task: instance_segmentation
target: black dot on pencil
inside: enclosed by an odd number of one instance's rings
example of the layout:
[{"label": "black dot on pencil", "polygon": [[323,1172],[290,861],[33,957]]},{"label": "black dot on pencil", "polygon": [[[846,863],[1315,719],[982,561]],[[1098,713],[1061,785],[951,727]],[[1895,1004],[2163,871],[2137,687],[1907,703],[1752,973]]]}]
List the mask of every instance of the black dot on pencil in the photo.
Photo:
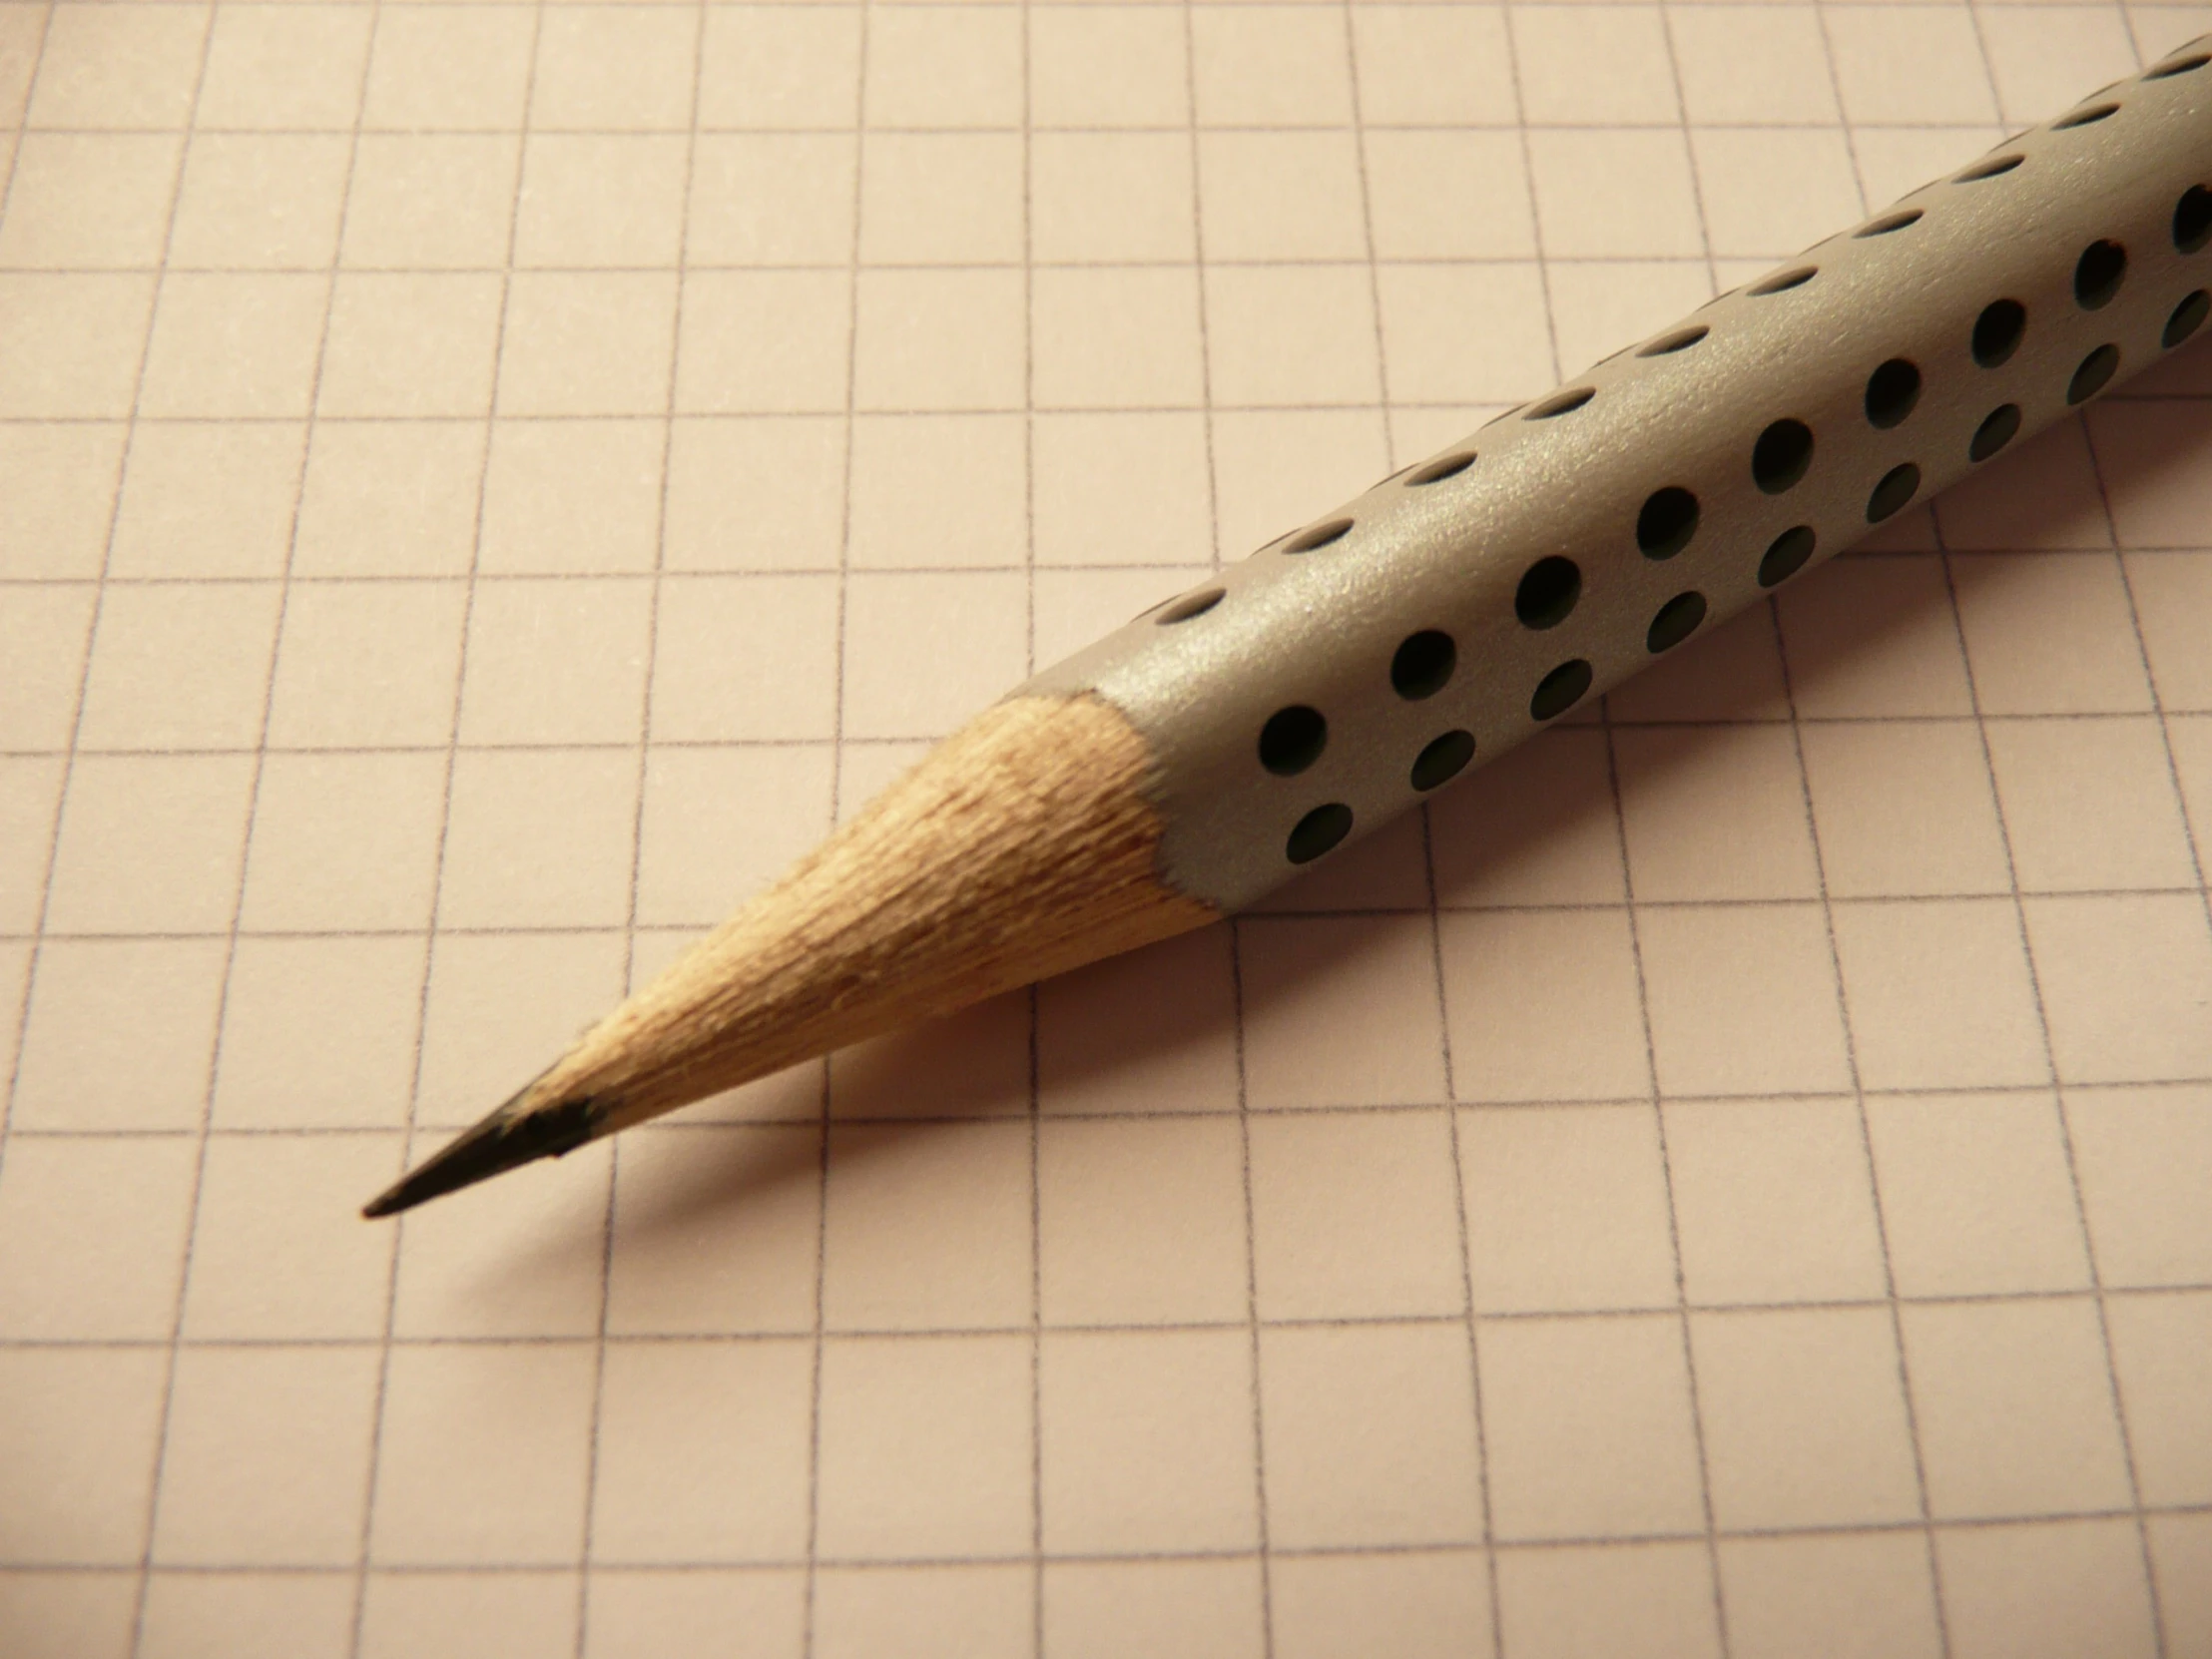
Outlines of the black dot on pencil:
[{"label": "black dot on pencil", "polygon": [[2212,294],[2200,288],[2185,296],[2170,315],[2162,332],[2161,343],[2166,348],[2171,349],[2189,337],[2201,326],[2212,307]]},{"label": "black dot on pencil", "polygon": [[1762,558],[1756,577],[1763,588],[1773,588],[1793,575],[1807,563],[1816,548],[1816,534],[1809,526],[1799,525],[1786,530],[1773,541]]},{"label": "black dot on pencil", "polygon": [[1410,782],[1413,789],[1424,793],[1441,786],[1465,768],[1475,754],[1476,742],[1471,733],[1456,729],[1445,733],[1427,744],[1416,757],[1410,772]]},{"label": "black dot on pencil", "polygon": [[1582,386],[1567,389],[1553,394],[1529,406],[1522,417],[1527,420],[1546,420],[1575,411],[1587,404],[1595,395],[1595,387]]},{"label": "black dot on pencil", "polygon": [[2072,375],[2067,388],[2066,399],[2069,405],[2078,404],[2093,396],[2111,380],[2120,362],[2120,348],[2108,342],[2098,346],[2084,357]]},{"label": "black dot on pencil", "polygon": [[2021,410],[2017,404],[2004,403],[1994,409],[1981,421],[1969,443],[1969,459],[1977,463],[1986,460],[2002,449],[2018,431],[2021,419]]},{"label": "black dot on pencil", "polygon": [[1704,324],[1693,324],[1668,331],[1638,349],[1636,356],[1648,358],[1676,353],[1697,344],[1708,336],[1710,329]]},{"label": "black dot on pencil", "polygon": [[2212,191],[2201,185],[2192,185],[2177,201],[2172,220],[2172,238],[2178,252],[2188,256],[2203,250],[2212,239]]},{"label": "black dot on pencil", "polygon": [[1922,376],[1918,366],[1908,359],[1892,358],[1879,365],[1869,377],[1864,394],[1864,409],[1869,422],[1878,429],[1889,429],[1902,424],[1914,411],[1922,386]]},{"label": "black dot on pencil", "polygon": [[1326,746],[1328,731],[1326,719],[1316,710],[1305,705],[1293,705],[1280,710],[1267,721],[1259,739],[1259,758],[1266,771],[1279,776],[1294,776],[1311,768],[1320,758]]},{"label": "black dot on pencil", "polygon": [[2098,240],[2085,248],[2076,263],[2073,280],[2073,290],[2078,306],[2093,311],[2108,303],[2118,292],[2126,273],[2127,257],[2123,246],[2109,240]]},{"label": "black dot on pencil", "polygon": [[1856,232],[1855,236],[1860,239],[1874,238],[1889,235],[1917,224],[1924,217],[1923,210],[1913,209],[1890,213],[1877,218]]},{"label": "black dot on pencil", "polygon": [[1879,481],[1870,495],[1866,513],[1869,524],[1878,523],[1892,516],[1910,502],[1918,491],[1921,480],[1920,469],[1913,463],[1907,462],[1893,468]]},{"label": "black dot on pencil", "polygon": [[2175,58],[2147,70],[2141,78],[2145,81],[2154,81],[2195,71],[2212,62],[2212,54],[2197,52]]},{"label": "black dot on pencil", "polygon": [[1693,590],[1676,595],[1660,608],[1647,629],[1647,651],[1653,655],[1659,655],[1680,644],[1696,631],[1707,615],[1707,601],[1701,593]]},{"label": "black dot on pencil", "polygon": [[2103,102],[2090,105],[2067,114],[2052,123],[2052,131],[2066,131],[2100,123],[2119,111],[2118,103]]},{"label": "black dot on pencil", "polygon": [[1766,296],[1794,289],[1810,281],[1818,273],[1818,267],[1807,266],[1790,269],[1776,274],[1750,285],[1746,291],[1754,296]]},{"label": "black dot on pencil", "polygon": [[2020,166],[2024,158],[2017,154],[2008,154],[1982,160],[1953,176],[1953,184],[1967,184],[1979,182],[2009,173]]},{"label": "black dot on pencil", "polygon": [[1653,492],[1645,501],[1638,515],[1636,535],[1639,548],[1646,557],[1655,560],[1669,559],[1683,550],[1695,535],[1701,510],[1697,498],[1689,489],[1670,485]]},{"label": "black dot on pencil", "polygon": [[1575,607],[1580,594],[1581,572],[1573,560],[1555,555],[1545,557],[1529,567],[1519,582],[1515,597],[1516,615],[1523,625],[1533,630],[1547,630],[1563,622]]},{"label": "black dot on pencil", "polygon": [[1976,318],[1971,335],[1971,353],[1975,362],[1985,368],[1995,368],[2008,360],[2020,343],[2026,323],[2026,312],[2022,303],[2010,298],[2000,298],[1985,306]]},{"label": "black dot on pencil", "polygon": [[1450,635],[1437,630],[1422,630],[1407,637],[1397,648],[1390,665],[1390,678],[1393,689],[1399,697],[1409,701],[1423,700],[1441,690],[1450,679],[1455,667],[1455,645]]},{"label": "black dot on pencil", "polygon": [[1457,475],[1467,469],[1477,458],[1475,451],[1468,450],[1440,458],[1420,467],[1406,477],[1404,481],[1408,487],[1420,487],[1432,484]]},{"label": "black dot on pencil", "polygon": [[1225,590],[1219,587],[1208,587],[1180,597],[1169,602],[1156,616],[1156,624],[1164,626],[1177,624],[1205,614],[1219,604],[1225,596]]},{"label": "black dot on pencil", "polygon": [[1350,807],[1342,803],[1329,803],[1315,809],[1303,817],[1291,831],[1286,844],[1286,855],[1293,864],[1303,864],[1321,857],[1342,842],[1353,827],[1354,815]]},{"label": "black dot on pencil", "polygon": [[1759,488],[1767,494],[1782,494],[1800,481],[1808,471],[1814,447],[1814,434],[1802,421],[1785,417],[1769,424],[1755,443],[1752,459],[1753,477]]},{"label": "black dot on pencil", "polygon": [[1550,671],[1539,684],[1531,700],[1530,709],[1531,717],[1540,722],[1549,721],[1571,709],[1587,692],[1592,682],[1592,666],[1583,659],[1573,659]]},{"label": "black dot on pencil", "polygon": [[1293,536],[1281,550],[1287,554],[1304,554],[1330,545],[1342,539],[1353,527],[1354,521],[1350,518],[1340,518],[1316,525]]}]

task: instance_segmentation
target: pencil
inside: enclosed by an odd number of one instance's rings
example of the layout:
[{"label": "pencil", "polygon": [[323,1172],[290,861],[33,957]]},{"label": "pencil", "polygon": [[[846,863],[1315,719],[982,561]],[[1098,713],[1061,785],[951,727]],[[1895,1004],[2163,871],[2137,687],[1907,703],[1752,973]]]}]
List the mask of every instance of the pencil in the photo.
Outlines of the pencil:
[{"label": "pencil", "polygon": [[2178,346],[2212,313],[2212,36],[2204,38],[1795,260],[1258,552],[1024,684],[955,733],[837,833],[586,1033],[546,1071],[365,1207],[381,1217],[837,1048],[1220,918],[1390,819]]}]

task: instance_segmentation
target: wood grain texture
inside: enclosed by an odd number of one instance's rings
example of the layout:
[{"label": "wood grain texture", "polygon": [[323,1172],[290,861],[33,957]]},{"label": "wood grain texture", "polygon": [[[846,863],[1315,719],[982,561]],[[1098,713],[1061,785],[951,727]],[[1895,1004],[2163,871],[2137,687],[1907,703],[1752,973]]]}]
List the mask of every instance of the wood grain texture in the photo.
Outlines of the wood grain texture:
[{"label": "wood grain texture", "polygon": [[602,1134],[872,1035],[960,1009],[992,995],[1215,920],[1214,909],[1166,888],[1156,873],[1161,825],[1144,792],[1153,766],[1146,744],[1114,707],[1095,697],[1020,698],[996,704],[953,735],[833,836],[598,1024],[508,1108],[517,1113],[587,1096],[605,1109]]}]

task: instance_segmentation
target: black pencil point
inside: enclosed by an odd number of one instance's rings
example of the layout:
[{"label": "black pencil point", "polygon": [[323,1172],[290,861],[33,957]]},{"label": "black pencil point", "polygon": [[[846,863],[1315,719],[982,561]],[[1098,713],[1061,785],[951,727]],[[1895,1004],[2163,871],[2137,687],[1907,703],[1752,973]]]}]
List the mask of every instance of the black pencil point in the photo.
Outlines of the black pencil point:
[{"label": "black pencil point", "polygon": [[366,1219],[385,1217],[541,1158],[561,1156],[590,1140],[603,1115],[597,1102],[587,1096],[517,1113],[504,1106],[471,1127],[362,1208]]}]

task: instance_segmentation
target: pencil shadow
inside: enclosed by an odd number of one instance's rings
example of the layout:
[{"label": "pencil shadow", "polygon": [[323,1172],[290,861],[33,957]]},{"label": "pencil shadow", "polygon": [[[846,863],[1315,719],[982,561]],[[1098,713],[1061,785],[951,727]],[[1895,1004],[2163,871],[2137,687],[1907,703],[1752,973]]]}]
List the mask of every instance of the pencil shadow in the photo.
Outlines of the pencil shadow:
[{"label": "pencil shadow", "polygon": [[[1253,918],[1381,917],[1573,899],[1583,870],[1594,902],[1618,902],[1626,862],[1618,745],[1635,748],[1638,788],[1702,766],[1742,726],[1852,716],[1855,706],[1914,715],[1910,686],[1967,686],[1968,612],[1998,603],[2043,561],[2002,557],[2006,552],[2109,549],[2107,490],[2080,419],[2070,419],[1673,654],[1584,710],[1289,883],[1246,913]],[[1233,1111],[1248,1063],[1238,1032],[1334,970],[1325,954],[1278,953],[1279,927],[1226,923],[1009,995],[933,1025],[863,1045],[691,1108],[654,1132],[684,1150],[626,1163],[616,1213],[625,1251],[682,1239],[746,1209],[811,1210],[823,1188],[827,1131],[839,1177],[867,1184],[951,1124],[1018,1124],[1030,1115]],[[2206,459],[2192,444],[2150,444],[2125,458],[2126,488],[2153,494]],[[2147,391],[2212,384],[2212,347],[2196,346],[2137,383]],[[688,1272],[682,1254],[655,1251],[669,1273]],[[1253,950],[1275,952],[1255,974]]]}]

